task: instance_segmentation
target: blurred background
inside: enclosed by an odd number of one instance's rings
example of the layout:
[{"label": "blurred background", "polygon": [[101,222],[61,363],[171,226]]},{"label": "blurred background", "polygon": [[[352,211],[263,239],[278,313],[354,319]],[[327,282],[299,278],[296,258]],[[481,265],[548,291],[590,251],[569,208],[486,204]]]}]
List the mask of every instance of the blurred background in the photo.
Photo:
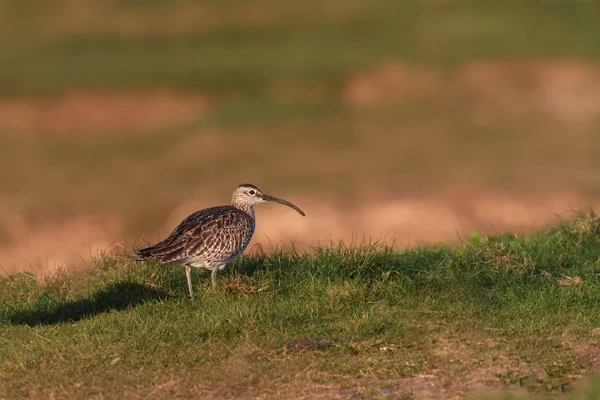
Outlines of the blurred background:
[{"label": "blurred background", "polygon": [[503,231],[526,232],[597,204],[600,197],[600,11],[597,1],[575,0],[305,0],[297,2],[277,0],[0,0],[0,272],[27,271],[38,273],[64,267],[73,269],[99,250],[125,248],[162,239],[187,214],[204,207],[229,203],[234,186],[247,182],[296,203],[308,213],[306,219],[279,205],[262,205],[257,208],[258,227],[253,243],[264,247],[294,240],[305,245],[370,237],[403,246],[442,241],[451,244],[475,231],[490,233]]}]

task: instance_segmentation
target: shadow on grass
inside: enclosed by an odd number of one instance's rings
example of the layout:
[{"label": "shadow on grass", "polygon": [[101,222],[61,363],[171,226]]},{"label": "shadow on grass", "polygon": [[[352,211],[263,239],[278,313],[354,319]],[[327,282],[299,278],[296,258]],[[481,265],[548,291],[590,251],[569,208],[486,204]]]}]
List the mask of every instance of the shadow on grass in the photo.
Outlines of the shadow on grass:
[{"label": "shadow on grass", "polygon": [[[17,325],[27,325],[31,326],[50,325],[73,322],[92,317],[99,314],[116,310],[124,310],[148,301],[157,300],[166,298],[166,293],[137,283],[126,282],[109,285],[97,291],[87,298],[63,302],[54,300],[48,296],[43,296],[32,309],[22,310],[16,310],[8,316],[8,322]],[[46,301],[40,301],[43,297]]]}]

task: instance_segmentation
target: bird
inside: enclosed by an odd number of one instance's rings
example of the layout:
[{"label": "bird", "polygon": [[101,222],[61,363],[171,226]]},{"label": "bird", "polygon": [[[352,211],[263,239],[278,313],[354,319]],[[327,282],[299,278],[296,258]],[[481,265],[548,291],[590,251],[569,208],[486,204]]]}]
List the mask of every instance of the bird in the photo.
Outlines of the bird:
[{"label": "bird", "polygon": [[215,289],[217,271],[222,270],[228,264],[239,258],[247,247],[254,233],[256,224],[254,205],[265,202],[273,202],[285,205],[295,210],[304,217],[305,213],[295,205],[280,198],[265,194],[254,184],[239,184],[235,189],[232,196],[231,205],[211,207],[194,212],[181,221],[165,239],[149,247],[137,250],[136,261],[156,260],[162,263],[168,263],[175,262],[183,265],[185,269],[190,299],[194,299],[191,276],[191,268],[203,268],[211,271],[212,288]]}]

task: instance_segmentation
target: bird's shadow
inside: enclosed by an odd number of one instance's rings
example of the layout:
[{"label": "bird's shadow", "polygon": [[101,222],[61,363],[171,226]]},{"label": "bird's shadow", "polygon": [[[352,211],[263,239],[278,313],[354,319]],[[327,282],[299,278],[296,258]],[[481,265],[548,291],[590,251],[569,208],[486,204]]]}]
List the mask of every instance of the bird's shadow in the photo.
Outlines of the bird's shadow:
[{"label": "bird's shadow", "polygon": [[64,302],[46,296],[44,301],[38,300],[37,305],[31,309],[14,309],[8,316],[9,323],[16,325],[26,325],[30,326],[51,325],[76,322],[106,312],[124,310],[146,302],[164,299],[168,296],[162,291],[143,285],[131,282],[122,282],[108,285],[96,291],[88,297]]}]

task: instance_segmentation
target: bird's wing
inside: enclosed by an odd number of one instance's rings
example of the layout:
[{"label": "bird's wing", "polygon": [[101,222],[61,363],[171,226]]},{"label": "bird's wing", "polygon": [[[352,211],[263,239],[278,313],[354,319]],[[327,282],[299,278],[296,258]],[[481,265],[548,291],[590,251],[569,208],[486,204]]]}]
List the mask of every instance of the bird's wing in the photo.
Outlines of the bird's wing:
[{"label": "bird's wing", "polygon": [[248,215],[242,212],[235,212],[226,214],[214,219],[211,224],[204,229],[199,229],[190,236],[186,244],[189,257],[200,257],[208,261],[219,262],[223,262],[238,254],[245,249],[253,232],[252,221]]},{"label": "bird's wing", "polygon": [[201,210],[191,214],[179,223],[169,235],[168,237],[152,246],[138,250],[137,253],[138,257],[137,258],[138,261],[149,259],[157,259],[164,262],[168,262],[177,260],[183,258],[183,249],[188,237],[192,234],[192,228],[202,221],[205,210]]},{"label": "bird's wing", "polygon": [[156,259],[162,262],[170,262],[186,260],[191,257],[201,257],[210,261],[219,261],[227,259],[227,255],[231,252],[226,244],[234,241],[233,236],[237,237],[251,224],[250,217],[243,212],[230,206],[223,206],[202,210],[194,213],[185,218],[172,232],[166,239],[150,247],[138,251],[138,260]]}]

